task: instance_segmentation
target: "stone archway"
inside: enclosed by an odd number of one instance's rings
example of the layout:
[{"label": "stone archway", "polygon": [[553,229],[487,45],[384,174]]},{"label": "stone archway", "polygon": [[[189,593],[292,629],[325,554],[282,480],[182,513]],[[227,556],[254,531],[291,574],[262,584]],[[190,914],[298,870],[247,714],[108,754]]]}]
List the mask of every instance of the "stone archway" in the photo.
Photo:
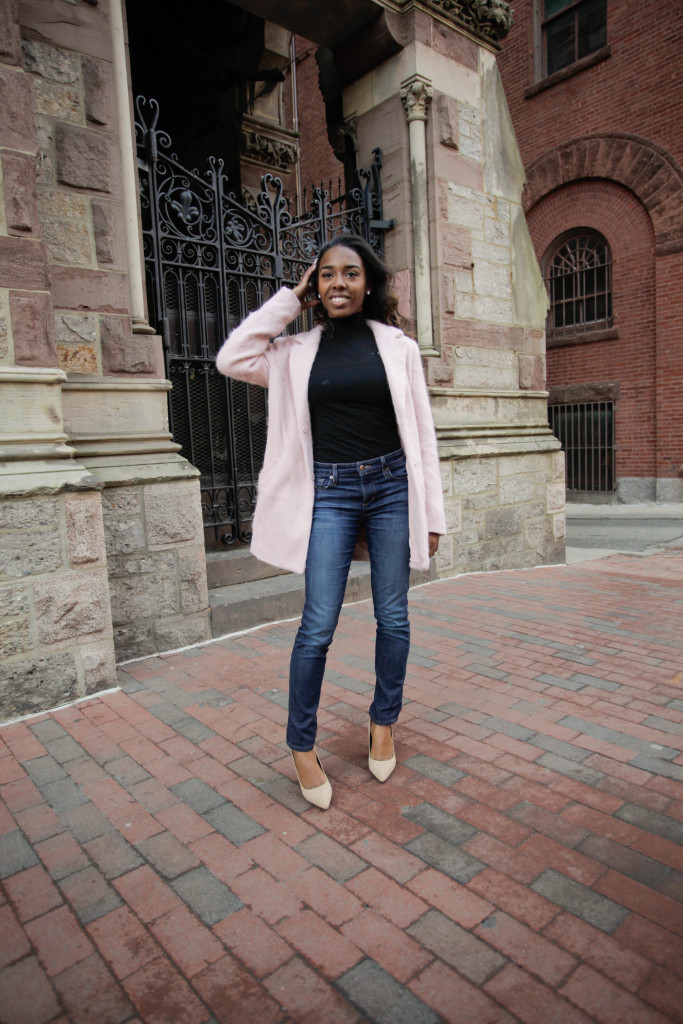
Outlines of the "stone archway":
[{"label": "stone archway", "polygon": [[525,212],[529,211],[542,197],[565,184],[584,178],[602,178],[612,180],[630,189],[642,202],[651,216],[655,237],[657,255],[683,251],[683,224],[680,213],[683,202],[683,170],[671,155],[661,147],[640,136],[624,133],[604,133],[572,139],[535,160],[526,170],[527,180],[522,199]]}]

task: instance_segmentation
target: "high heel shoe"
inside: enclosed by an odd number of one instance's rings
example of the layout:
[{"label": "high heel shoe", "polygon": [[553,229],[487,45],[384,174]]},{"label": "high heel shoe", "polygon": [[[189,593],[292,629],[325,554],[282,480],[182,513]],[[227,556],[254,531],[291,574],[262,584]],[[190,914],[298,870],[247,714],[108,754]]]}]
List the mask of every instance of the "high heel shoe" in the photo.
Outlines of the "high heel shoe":
[{"label": "high heel shoe", "polygon": [[325,773],[316,751],[316,758],[318,765],[325,776],[325,782],[319,786],[308,789],[304,788],[300,780],[293,751],[292,756],[295,770],[302,794],[305,800],[318,807],[324,810],[328,808],[330,804],[332,795],[332,787]]},{"label": "high heel shoe", "polygon": [[[369,743],[368,754],[368,766],[371,773],[381,782],[386,781],[395,769],[396,765],[395,749],[391,758],[384,760],[378,760],[373,758],[371,754],[372,744],[372,735],[370,721],[368,723],[368,739]],[[390,726],[392,738],[393,741],[393,728]]]}]

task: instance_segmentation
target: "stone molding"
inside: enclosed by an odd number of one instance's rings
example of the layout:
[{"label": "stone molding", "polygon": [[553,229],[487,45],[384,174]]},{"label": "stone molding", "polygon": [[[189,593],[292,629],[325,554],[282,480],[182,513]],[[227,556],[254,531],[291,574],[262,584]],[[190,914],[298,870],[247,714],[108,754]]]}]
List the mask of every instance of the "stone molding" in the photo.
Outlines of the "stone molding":
[{"label": "stone molding", "polygon": [[242,131],[240,137],[240,148],[242,159],[286,173],[298,159],[298,134],[264,124],[245,115],[242,120]]},{"label": "stone molding", "polygon": [[407,11],[416,7],[444,16],[447,21],[459,29],[464,29],[481,41],[499,50],[501,42],[508,35],[513,23],[513,12],[509,3],[504,0],[417,0],[410,0],[402,6]]},{"label": "stone molding", "polygon": [[632,134],[615,132],[585,136],[571,139],[533,161],[526,169],[527,182],[522,199],[524,210],[528,211],[547,194],[560,187],[580,179],[597,177],[614,181],[626,187],[637,196],[649,212],[654,229],[657,255],[661,255],[683,251],[683,220],[680,213],[683,203],[683,169],[668,151],[645,138]]}]

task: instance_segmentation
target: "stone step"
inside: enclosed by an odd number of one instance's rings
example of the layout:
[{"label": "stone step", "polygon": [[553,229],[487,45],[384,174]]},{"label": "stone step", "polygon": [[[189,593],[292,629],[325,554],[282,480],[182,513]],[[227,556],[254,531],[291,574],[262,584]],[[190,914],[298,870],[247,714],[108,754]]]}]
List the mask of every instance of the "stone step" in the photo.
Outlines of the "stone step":
[{"label": "stone step", "polygon": [[[304,576],[287,573],[227,586],[213,587],[209,592],[212,633],[214,638],[274,621],[296,617],[302,612],[304,600]],[[361,562],[352,564],[346,589],[344,603],[362,600],[371,596],[369,563]]]},{"label": "stone step", "polygon": [[233,550],[210,551],[206,553],[207,581],[209,590],[217,588],[236,585],[286,574],[286,571],[267,564],[254,557],[248,548],[242,548]]}]

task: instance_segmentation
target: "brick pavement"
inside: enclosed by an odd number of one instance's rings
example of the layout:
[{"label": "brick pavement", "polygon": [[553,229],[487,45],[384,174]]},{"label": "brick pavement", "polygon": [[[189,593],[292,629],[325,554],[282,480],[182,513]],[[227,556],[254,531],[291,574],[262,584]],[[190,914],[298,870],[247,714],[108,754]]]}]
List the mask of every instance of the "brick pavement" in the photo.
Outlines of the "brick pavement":
[{"label": "brick pavement", "polygon": [[411,592],[413,642],[404,713],[397,731],[398,769],[384,786],[366,771],[365,724],[372,683],[372,618],[367,602],[345,608],[331,656],[320,716],[319,744],[334,790],[333,805],[325,814],[303,802],[283,743],[288,655],[296,623],[280,624],[197,648],[128,665],[120,671],[122,690],[0,729],[0,1020],[5,1024],[255,1024],[429,1024],[440,1020],[460,1024],[656,1024],[683,1020],[683,854],[683,754],[683,550],[643,558],[622,556],[570,566],[462,577]]}]

